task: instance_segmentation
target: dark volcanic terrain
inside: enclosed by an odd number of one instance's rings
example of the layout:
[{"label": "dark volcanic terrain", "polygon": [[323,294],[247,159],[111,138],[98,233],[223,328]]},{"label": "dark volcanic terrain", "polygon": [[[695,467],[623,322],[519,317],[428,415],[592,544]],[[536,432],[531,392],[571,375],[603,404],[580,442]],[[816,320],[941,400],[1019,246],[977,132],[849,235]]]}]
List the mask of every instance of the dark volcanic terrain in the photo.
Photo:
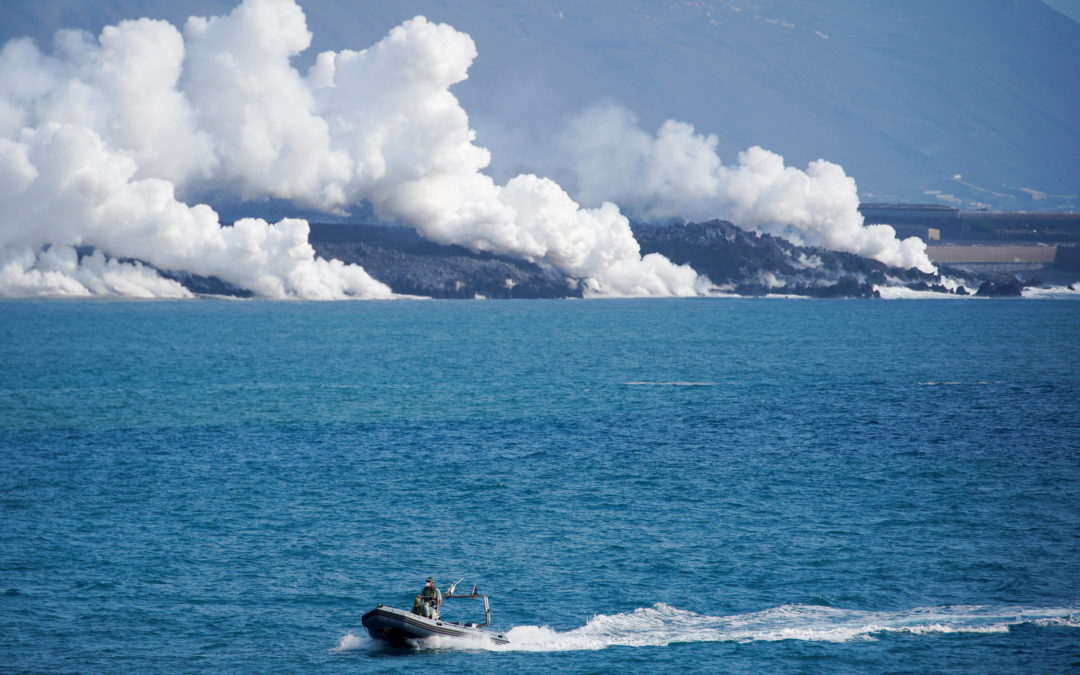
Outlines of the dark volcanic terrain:
[{"label": "dark volcanic terrain", "polygon": [[[783,294],[816,297],[878,297],[874,285],[902,286],[916,290],[949,293],[940,276],[896,268],[857,255],[810,247],[799,247],[779,238],[745,231],[728,222],[716,221],[661,226],[635,225],[634,230],[643,254],[657,252],[708,277],[722,291],[743,295]],[[581,281],[528,261],[429,242],[408,228],[367,225],[315,224],[311,224],[310,242],[320,256],[358,264],[397,293],[442,298],[550,298],[581,297],[583,288]],[[976,277],[957,270],[942,271],[982,295],[1019,296],[1022,286],[1013,276]]]},{"label": "dark volcanic terrain", "polygon": [[308,238],[318,255],[360,265],[374,278],[388,285],[395,293],[440,298],[547,298],[582,297],[581,283],[555,271],[519,259],[471,251],[463,247],[441,245],[422,238],[411,229],[370,225],[313,224]]}]

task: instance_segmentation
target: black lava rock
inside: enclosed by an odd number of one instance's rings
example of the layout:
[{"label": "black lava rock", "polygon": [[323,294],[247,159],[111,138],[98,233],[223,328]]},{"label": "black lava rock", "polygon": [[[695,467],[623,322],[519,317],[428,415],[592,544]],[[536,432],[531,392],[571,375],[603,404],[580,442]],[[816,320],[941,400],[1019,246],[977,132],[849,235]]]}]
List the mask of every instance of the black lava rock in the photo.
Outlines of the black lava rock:
[{"label": "black lava rock", "polygon": [[663,226],[635,224],[633,229],[643,254],[657,252],[680,264],[688,264],[719,287],[743,295],[783,294],[816,297],[880,298],[874,285],[892,285],[897,283],[929,291],[941,278],[913,269],[892,268],[880,262],[849,253],[839,252],[817,247],[801,247],[775,236],[746,231],[727,221],[716,220],[703,223],[689,223]]},{"label": "black lava rock", "polygon": [[981,283],[975,295],[985,297],[1022,297],[1022,285],[1016,279],[1009,281],[995,282],[991,280],[987,280]]},{"label": "black lava rock", "polygon": [[551,298],[582,297],[582,283],[553,270],[523,260],[481,252],[474,252],[461,246],[443,245],[424,239],[410,229],[388,226],[321,224],[311,224],[309,241],[318,255],[360,265],[374,278],[388,285],[395,293],[440,298],[472,299],[477,297],[494,298]]},{"label": "black lava rock", "polygon": [[215,295],[245,298],[249,298],[255,296],[250,290],[241,288],[213,276],[208,277],[194,274],[184,271],[162,270],[157,271],[162,277],[176,281],[193,293],[204,295]]},{"label": "black lava rock", "polygon": [[[660,253],[676,263],[687,264],[721,290],[747,296],[788,295],[828,298],[880,298],[875,287],[896,286],[948,294],[940,276],[909,269],[895,268],[861,256],[814,247],[801,247],[775,236],[746,231],[727,221],[667,225],[632,225],[642,254]],[[319,256],[361,265],[372,277],[388,285],[395,293],[440,298],[562,298],[583,296],[583,280],[571,278],[552,268],[508,256],[473,251],[461,246],[440,244],[424,239],[410,229],[401,227],[312,223],[308,240]],[[1023,286],[1016,278],[1008,275],[978,276],[953,268],[941,267],[941,274],[956,279],[987,297],[1019,297]],[[252,293],[221,280],[180,271],[157,270],[166,278],[174,279],[195,293],[249,297]],[[93,247],[80,247],[79,256],[93,254]],[[962,286],[955,294],[969,295]]]}]

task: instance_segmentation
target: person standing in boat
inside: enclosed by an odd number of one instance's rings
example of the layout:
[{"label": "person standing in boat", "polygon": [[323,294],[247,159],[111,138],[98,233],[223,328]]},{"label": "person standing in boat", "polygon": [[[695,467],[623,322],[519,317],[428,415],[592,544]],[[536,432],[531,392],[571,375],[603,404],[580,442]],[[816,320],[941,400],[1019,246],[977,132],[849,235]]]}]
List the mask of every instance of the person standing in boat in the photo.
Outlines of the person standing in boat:
[{"label": "person standing in boat", "polygon": [[432,619],[438,619],[443,598],[441,592],[436,586],[434,578],[428,577],[425,585],[420,594],[416,596],[412,612]]}]

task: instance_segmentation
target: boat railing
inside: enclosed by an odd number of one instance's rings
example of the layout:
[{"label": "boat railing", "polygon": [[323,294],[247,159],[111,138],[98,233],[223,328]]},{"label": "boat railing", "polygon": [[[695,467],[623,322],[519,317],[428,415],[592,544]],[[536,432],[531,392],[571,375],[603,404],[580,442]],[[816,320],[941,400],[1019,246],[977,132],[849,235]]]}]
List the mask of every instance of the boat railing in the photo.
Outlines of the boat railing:
[{"label": "boat railing", "polygon": [[483,623],[474,625],[477,627],[481,627],[489,625],[491,621],[491,612],[487,595],[472,593],[470,594],[448,594],[444,596],[444,599],[455,598],[465,599],[466,598],[479,598],[483,600],[485,619]]}]

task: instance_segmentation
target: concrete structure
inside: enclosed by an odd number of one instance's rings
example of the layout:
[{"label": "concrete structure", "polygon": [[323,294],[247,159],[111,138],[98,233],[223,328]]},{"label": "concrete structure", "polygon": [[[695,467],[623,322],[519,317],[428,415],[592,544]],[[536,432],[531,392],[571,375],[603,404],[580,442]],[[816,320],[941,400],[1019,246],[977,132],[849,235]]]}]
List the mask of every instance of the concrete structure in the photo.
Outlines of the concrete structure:
[{"label": "concrete structure", "polygon": [[921,239],[925,242],[938,241],[941,239],[941,229],[917,225],[892,225],[896,233],[896,237],[900,239],[905,239],[913,236]]},{"label": "concrete structure", "polygon": [[1025,264],[1038,264],[1045,265],[1054,263],[1057,250],[1057,246],[1010,246],[969,245],[971,246],[927,246],[927,254],[934,262],[946,264],[969,263]]},{"label": "concrete structure", "polygon": [[936,240],[1021,241],[1051,243],[1080,242],[1080,213],[1071,212],[979,211],[961,211],[957,208],[934,204],[886,204],[866,203],[859,206],[866,224],[887,224],[895,227],[899,237],[918,236],[926,241]]},{"label": "concrete structure", "polygon": [[866,203],[860,205],[859,210],[866,224],[886,224],[895,227],[899,238],[917,236],[927,241],[942,239],[955,239],[960,237],[962,228],[959,210],[953,207],[933,204],[884,204]]},{"label": "concrete structure", "polygon": [[1049,245],[947,245],[945,246],[927,246],[927,255],[936,263],[946,265],[975,273],[1020,273],[1041,272],[1055,266],[1058,247]]},{"label": "concrete structure", "polygon": [[1058,246],[1053,267],[1060,271],[1080,274],[1080,246]]}]

